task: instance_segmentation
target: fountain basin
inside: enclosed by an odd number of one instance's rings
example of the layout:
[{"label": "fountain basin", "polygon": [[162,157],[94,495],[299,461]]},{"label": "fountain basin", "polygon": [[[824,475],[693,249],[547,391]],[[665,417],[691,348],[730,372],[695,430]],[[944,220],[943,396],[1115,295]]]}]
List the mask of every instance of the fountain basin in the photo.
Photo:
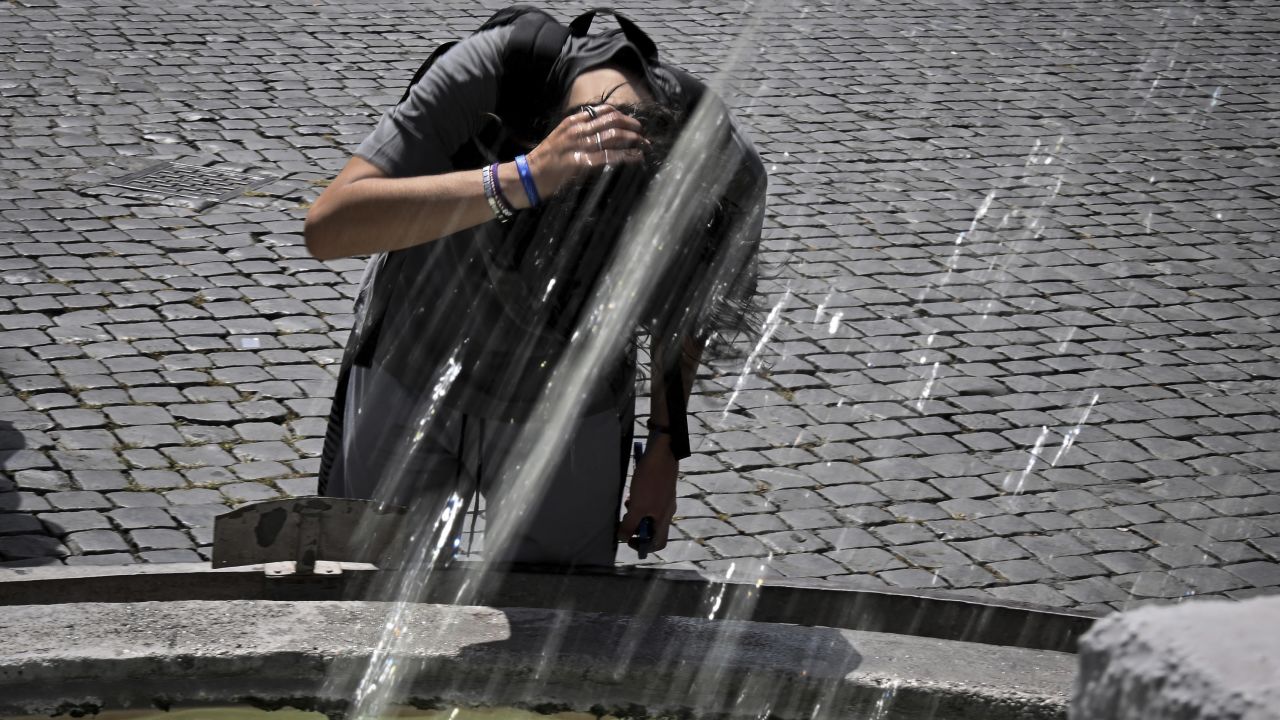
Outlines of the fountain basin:
[{"label": "fountain basin", "polygon": [[[1064,718],[1076,657],[1066,653],[831,628],[665,616],[641,617],[547,609],[475,607],[422,604],[409,607],[406,671],[413,673],[409,702],[416,705],[496,705],[641,716],[820,718],[932,718],[941,719]],[[390,606],[381,603],[328,601],[298,602],[235,600],[9,606],[0,616],[0,715],[33,715],[189,703],[227,704],[247,701],[336,710],[343,697],[324,693],[325,673],[363,664],[373,651]]]}]

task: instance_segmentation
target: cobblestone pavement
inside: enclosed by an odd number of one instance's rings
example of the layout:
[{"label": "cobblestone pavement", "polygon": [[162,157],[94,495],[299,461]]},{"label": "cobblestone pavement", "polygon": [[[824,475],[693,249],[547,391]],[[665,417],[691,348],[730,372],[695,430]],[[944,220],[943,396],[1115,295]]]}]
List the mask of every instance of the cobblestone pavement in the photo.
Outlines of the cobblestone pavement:
[{"label": "cobblestone pavement", "polygon": [[[632,10],[672,60],[708,75],[737,54],[735,103],[773,171],[766,246],[770,341],[754,374],[730,365],[704,377],[694,400],[697,454],[683,467],[677,541],[656,560],[724,572],[763,559],[772,575],[840,580],[860,587],[943,588],[995,599],[1095,610],[1192,595],[1243,597],[1280,588],[1280,289],[1278,129],[1280,17],[1268,1],[992,3],[896,1],[785,6],[754,23],[719,3],[642,3]],[[208,556],[211,518],[240,502],[313,492],[324,421],[362,259],[320,263],[307,255],[300,233],[308,205],[436,43],[469,32],[498,5],[469,3],[180,1],[159,6],[108,0],[9,0],[0,13],[0,504],[0,565],[195,561]],[[197,211],[104,188],[102,180],[172,158],[258,170],[278,179],[238,198]]]}]

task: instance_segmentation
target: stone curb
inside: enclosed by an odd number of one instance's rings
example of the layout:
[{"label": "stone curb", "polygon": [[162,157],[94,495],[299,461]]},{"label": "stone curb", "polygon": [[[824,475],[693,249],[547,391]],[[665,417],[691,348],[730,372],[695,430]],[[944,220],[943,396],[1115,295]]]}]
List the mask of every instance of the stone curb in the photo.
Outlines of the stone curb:
[{"label": "stone curb", "polygon": [[[575,610],[607,613],[705,617],[718,596],[721,607],[750,606],[753,612],[744,618],[762,622],[812,625],[1074,653],[1077,640],[1094,622],[1094,616],[1016,603],[988,603],[946,592],[858,591],[819,581],[771,580],[760,583],[732,582],[694,571],[618,568],[570,573],[517,569],[492,577],[474,602],[491,606],[553,609],[564,608],[569,597]],[[366,588],[376,583],[378,571],[370,565],[348,563],[330,564],[343,570],[340,574],[274,577],[263,574],[263,565],[214,570],[206,563],[187,564],[86,567],[49,567],[0,570],[0,606],[28,604],[205,600],[270,600],[293,601],[346,600],[368,597]],[[461,562],[438,572],[423,602],[453,603],[459,583],[471,582],[473,563]]]},{"label": "stone curb", "polygon": [[[568,611],[415,605],[404,614],[404,669],[414,677],[409,694],[413,703],[510,705],[583,711],[603,708],[629,716],[694,714],[699,717],[841,718],[1063,718],[1076,660],[1068,654],[853,631],[747,622],[663,617],[645,619]],[[289,700],[318,709],[350,695],[349,682],[376,647],[390,604],[333,602],[198,602],[100,603],[9,607],[0,617],[0,713],[23,714],[138,707],[183,702],[275,704]]]}]

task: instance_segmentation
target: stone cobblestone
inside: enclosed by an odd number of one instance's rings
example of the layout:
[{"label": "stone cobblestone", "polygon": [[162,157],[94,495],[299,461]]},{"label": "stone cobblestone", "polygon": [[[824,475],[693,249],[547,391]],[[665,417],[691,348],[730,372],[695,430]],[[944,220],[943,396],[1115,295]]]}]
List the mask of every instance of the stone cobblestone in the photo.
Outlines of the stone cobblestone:
[{"label": "stone cobblestone", "polygon": [[[684,462],[674,543],[647,563],[723,572],[758,557],[761,576],[830,579],[851,587],[932,589],[1091,611],[1198,596],[1241,597],[1280,590],[1280,203],[1280,151],[1274,143],[1277,67],[1266,55],[1280,39],[1268,7],[1246,0],[1199,7],[1084,2],[989,6],[896,0],[851,12],[838,2],[768,9],[750,60],[732,69],[731,101],[771,172],[760,297],[778,319],[761,366],[744,375],[741,362],[706,368],[691,400],[694,457]],[[0,23],[0,566],[207,560],[213,517],[245,501],[314,494],[322,435],[364,258],[316,262],[301,241],[308,206],[437,43],[469,33],[497,6],[439,2],[413,6],[284,1],[242,13],[230,5],[83,3],[70,7],[18,0]],[[722,69],[734,36],[752,24],[717,3],[672,4],[620,6],[654,35],[665,57],[707,77]],[[207,208],[137,197],[102,182],[167,158],[271,173],[278,181]],[[553,1],[550,9],[565,18],[579,8]]]}]

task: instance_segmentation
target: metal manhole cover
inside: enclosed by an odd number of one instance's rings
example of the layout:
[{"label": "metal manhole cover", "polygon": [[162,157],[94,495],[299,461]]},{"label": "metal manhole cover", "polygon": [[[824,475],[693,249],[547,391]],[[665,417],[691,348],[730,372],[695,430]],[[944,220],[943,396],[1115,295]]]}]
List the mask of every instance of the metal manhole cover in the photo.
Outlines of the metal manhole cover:
[{"label": "metal manhole cover", "polygon": [[105,185],[124,188],[150,194],[212,203],[219,202],[235,197],[250,189],[270,182],[275,178],[242,172],[194,165],[177,162],[165,162],[126,176],[109,180]]}]

